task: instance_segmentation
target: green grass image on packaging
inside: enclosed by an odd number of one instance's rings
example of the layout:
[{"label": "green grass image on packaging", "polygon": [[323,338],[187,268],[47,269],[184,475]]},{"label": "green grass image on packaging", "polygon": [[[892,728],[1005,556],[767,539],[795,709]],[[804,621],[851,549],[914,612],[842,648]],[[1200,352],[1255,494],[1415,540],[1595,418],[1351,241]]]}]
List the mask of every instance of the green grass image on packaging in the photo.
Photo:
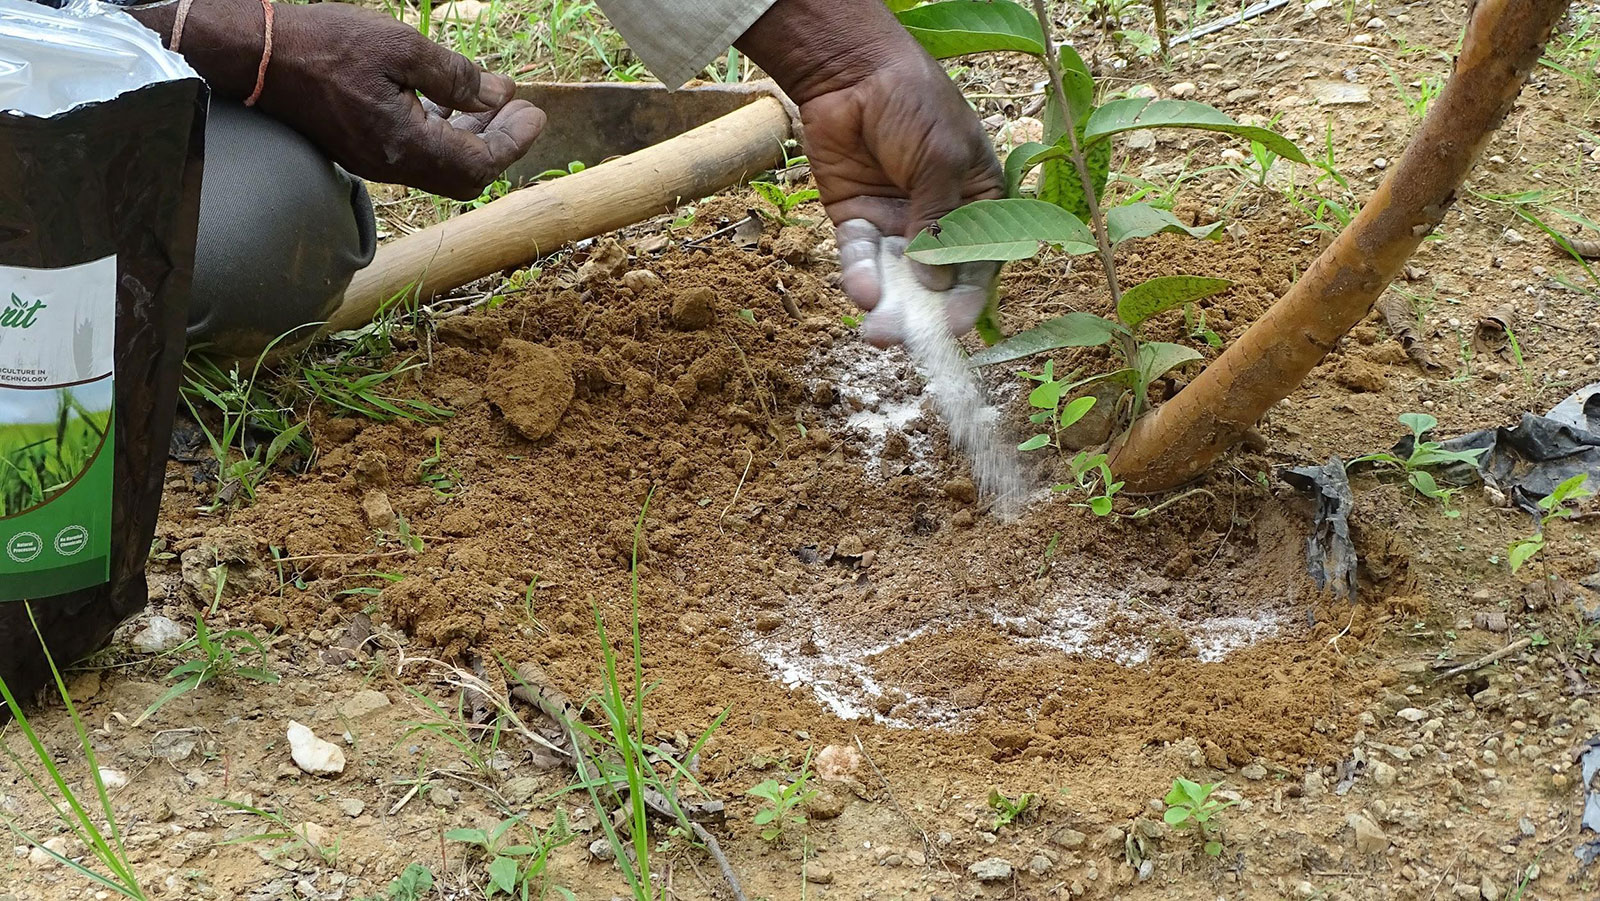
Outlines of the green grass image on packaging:
[{"label": "green grass image on packaging", "polygon": [[111,424],[112,384],[109,378],[96,383],[64,389],[44,390],[0,389],[0,518],[15,516],[44,504],[66,489],[85,471],[103,445]]}]

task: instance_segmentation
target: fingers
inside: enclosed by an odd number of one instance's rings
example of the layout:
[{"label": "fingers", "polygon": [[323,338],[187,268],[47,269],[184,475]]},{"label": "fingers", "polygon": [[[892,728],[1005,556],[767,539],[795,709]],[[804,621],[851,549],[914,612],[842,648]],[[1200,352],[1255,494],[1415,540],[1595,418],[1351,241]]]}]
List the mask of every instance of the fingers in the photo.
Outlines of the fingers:
[{"label": "fingers", "polygon": [[861,308],[870,311],[877,305],[881,296],[881,282],[878,262],[882,235],[876,226],[863,219],[852,219],[841,224],[836,231],[836,241],[839,249],[842,286],[846,294]]},{"label": "fingers", "polygon": [[403,87],[413,88],[444,109],[474,112],[499,110],[515,96],[515,82],[508,77],[485,72],[469,59],[427,39],[418,34],[410,49],[405,67]]},{"label": "fingers", "polygon": [[[860,306],[870,311],[862,325],[862,338],[875,346],[888,347],[904,342],[906,325],[900,295],[885,289],[885,259],[903,255],[909,241],[899,236],[881,236],[871,224],[862,220],[851,220],[839,226],[838,237],[845,290]],[[916,274],[920,283],[938,293],[944,307],[947,325],[952,334],[963,335],[972,328],[987,304],[1000,268],[999,263],[981,262],[945,267],[929,267],[908,260],[910,270]],[[861,292],[870,290],[870,302],[863,301]],[[929,278],[940,284],[942,288],[928,285]]]},{"label": "fingers", "polygon": [[471,200],[527,152],[542,130],[546,120],[544,112],[523,100],[509,102],[484,125],[474,117],[456,117],[454,121],[434,116],[425,117],[416,130],[416,155],[426,161],[407,182],[425,190],[461,200]]},{"label": "fingers", "polygon": [[[963,335],[972,329],[988,303],[1000,270],[1000,263],[983,261],[963,264],[950,267],[942,267],[950,273],[953,283],[944,292],[949,328],[953,334]],[[924,268],[919,265],[912,269]]]}]

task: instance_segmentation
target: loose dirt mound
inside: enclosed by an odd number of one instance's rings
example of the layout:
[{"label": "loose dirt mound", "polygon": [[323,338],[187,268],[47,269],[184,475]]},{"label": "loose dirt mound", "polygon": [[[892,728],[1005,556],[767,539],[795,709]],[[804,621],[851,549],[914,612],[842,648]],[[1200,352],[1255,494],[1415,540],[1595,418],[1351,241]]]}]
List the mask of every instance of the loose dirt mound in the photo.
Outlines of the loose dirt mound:
[{"label": "loose dirt mound", "polygon": [[[895,768],[913,748],[984,772],[1008,759],[1035,758],[1138,768],[1141,749],[1182,741],[1234,766],[1259,757],[1290,767],[1311,760],[1348,726],[1342,658],[1326,647],[1303,572],[1301,533],[1264,495],[1199,493],[1147,521],[1100,520],[1049,494],[1049,463],[1034,462],[1037,496],[1019,524],[1004,527],[974,507],[972,488],[904,356],[873,351],[837,322],[845,307],[827,283],[831,273],[785,263],[765,244],[750,252],[670,250],[664,256],[584,268],[572,285],[538,289],[493,311],[443,322],[421,388],[457,411],[443,426],[358,424],[335,429],[311,478],[279,482],[234,520],[296,558],[377,546],[357,519],[305,533],[306,511],[351,509],[366,490],[347,474],[352,458],[382,461],[390,504],[427,548],[414,558],[384,561],[406,577],[383,588],[378,613],[442,656],[537,661],[575,697],[597,686],[592,609],[597,604],[619,628],[638,511],[651,498],[638,550],[654,715],[661,726],[694,734],[724,705],[736,712],[713,744],[713,787],[798,730],[824,741],[855,733],[893,738]],[[1159,238],[1141,250],[1152,266],[1183,272],[1202,253],[1241,279],[1233,297],[1267,298],[1293,263],[1235,266],[1215,255],[1276,260],[1253,246],[1208,247]],[[339,619],[357,608],[315,591],[301,601],[262,600],[293,629]],[[445,499],[418,481],[418,464],[439,440],[441,466],[459,471],[460,496]],[[305,574],[328,586],[374,567],[372,559],[310,559]],[[996,394],[1022,404],[1007,374],[998,373]],[[807,317],[795,322],[783,294]],[[522,603],[533,581],[532,615]]]}]

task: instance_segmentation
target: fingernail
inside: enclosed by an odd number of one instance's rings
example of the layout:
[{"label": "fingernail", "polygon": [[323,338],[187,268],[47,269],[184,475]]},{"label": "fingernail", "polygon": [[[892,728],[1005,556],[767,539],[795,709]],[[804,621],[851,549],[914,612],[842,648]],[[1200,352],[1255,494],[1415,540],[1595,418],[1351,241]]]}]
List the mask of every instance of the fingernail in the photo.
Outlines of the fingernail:
[{"label": "fingernail", "polygon": [[480,78],[480,87],[478,95],[478,100],[490,108],[498,108],[503,106],[512,99],[515,93],[516,86],[513,80],[504,76],[493,74],[486,74]]}]

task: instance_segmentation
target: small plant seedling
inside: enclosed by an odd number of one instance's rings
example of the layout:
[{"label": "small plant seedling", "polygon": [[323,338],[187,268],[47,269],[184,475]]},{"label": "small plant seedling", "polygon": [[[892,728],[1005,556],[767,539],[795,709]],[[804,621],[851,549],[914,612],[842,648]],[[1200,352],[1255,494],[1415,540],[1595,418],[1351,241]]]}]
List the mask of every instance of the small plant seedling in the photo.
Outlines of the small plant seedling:
[{"label": "small plant seedling", "polygon": [[434,883],[434,875],[428,867],[419,863],[411,863],[400,875],[390,882],[385,891],[382,901],[422,901],[428,893],[432,891]]},{"label": "small plant seedling", "polygon": [[[201,686],[221,680],[235,678],[275,685],[280,678],[266,668],[267,652],[264,644],[252,632],[242,629],[234,629],[214,634],[208,629],[203,616],[196,614],[196,635],[178,647],[173,653],[182,655],[198,651],[200,655],[174,666],[165,678],[179,680],[144,711],[133,725],[139,725],[172,700]],[[259,658],[260,666],[240,665],[237,658],[242,650],[254,650]],[[242,649],[229,645],[243,645]]]},{"label": "small plant seedling", "polygon": [[821,197],[817,189],[786,189],[776,184],[760,181],[751,183],[752,188],[770,204],[774,211],[756,210],[763,215],[782,225],[792,225],[798,222],[790,215],[795,208],[804,203]]},{"label": "small plant seedling", "polygon": [[477,829],[451,829],[444,834],[445,839],[469,845],[488,862],[486,868],[490,882],[485,891],[485,898],[492,898],[501,892],[512,898],[542,898],[547,890],[546,871],[551,853],[574,840],[574,835],[567,826],[564,815],[559,812],[549,830],[541,831],[530,826],[531,838],[527,843],[517,843],[513,830],[524,824],[520,816],[506,819],[487,830]]},{"label": "small plant seedling", "polygon": [[988,800],[989,805],[996,813],[993,831],[997,832],[1004,827],[1020,820],[1032,809],[1038,798],[1036,793],[1024,792],[1015,799],[1009,798],[997,788],[991,790]]},{"label": "small plant seedling", "polygon": [[588,167],[580,161],[571,161],[565,169],[553,168],[542,172],[535,176],[535,181],[543,181],[555,179],[582,172]]},{"label": "small plant seedling", "polygon": [[1038,434],[1018,445],[1020,451],[1032,451],[1047,447],[1058,447],[1056,433],[1078,422],[1095,406],[1096,398],[1092,396],[1079,397],[1063,405],[1063,397],[1071,391],[1095,380],[1092,379],[1073,381],[1075,374],[1063,380],[1056,380],[1054,372],[1054,360],[1047,361],[1041,373],[1019,372],[1019,377],[1039,383],[1029,394],[1029,403],[1035,410],[1028,419],[1035,424],[1044,426],[1048,431]]},{"label": "small plant seedling", "polygon": [[453,467],[444,467],[440,437],[434,437],[434,451],[432,455],[419,462],[418,473],[419,480],[430,488],[437,497],[444,499],[454,498],[460,494],[461,474]]},{"label": "small plant seedling", "polygon": [[337,866],[341,847],[338,842],[328,845],[320,845],[312,841],[305,831],[296,829],[283,814],[262,809],[242,802],[213,798],[213,802],[234,811],[258,817],[276,828],[272,831],[242,836],[220,843],[226,846],[247,844],[266,841],[280,841],[284,843],[269,853],[269,857],[277,857],[293,849],[301,848],[321,859],[327,866]]},{"label": "small plant seedling", "polygon": [[1463,451],[1447,451],[1440,443],[1426,440],[1425,436],[1437,426],[1437,418],[1427,413],[1405,413],[1397,418],[1412,431],[1412,449],[1408,457],[1402,458],[1391,452],[1380,452],[1356,458],[1346,466],[1372,462],[1397,467],[1405,473],[1407,482],[1421,495],[1440,501],[1447,517],[1455,518],[1461,514],[1450,507],[1451,501],[1461,488],[1442,488],[1429,469],[1448,465],[1465,464],[1474,466],[1486,449],[1482,448]]},{"label": "small plant seedling", "polygon": [[1088,496],[1086,503],[1076,503],[1072,506],[1089,509],[1097,516],[1109,516],[1113,512],[1115,496],[1125,483],[1116,480],[1110,468],[1108,455],[1101,453],[1092,454],[1088,451],[1080,451],[1068,465],[1073,482],[1054,485],[1051,490],[1058,492],[1078,491]]},{"label": "small plant seedling", "polygon": [[1511,571],[1515,573],[1543,548],[1545,543],[1545,528],[1550,522],[1575,516],[1575,510],[1567,505],[1578,502],[1593,496],[1595,492],[1587,487],[1588,474],[1579,473],[1560,483],[1551,493],[1536,503],[1541,512],[1537,530],[1533,535],[1519,540],[1510,545],[1507,556]]},{"label": "small plant seedling", "polygon": [[1210,856],[1219,857],[1222,850],[1220,825],[1214,822],[1222,811],[1237,802],[1219,802],[1211,797],[1221,783],[1201,784],[1180,777],[1174,780],[1173,786],[1164,799],[1168,807],[1164,815],[1164,821],[1171,827],[1179,830],[1196,829],[1204,842],[1204,852]]},{"label": "small plant seedling", "polygon": [[755,814],[754,823],[761,828],[760,835],[766,841],[776,843],[791,829],[804,826],[808,820],[799,808],[816,796],[817,792],[809,787],[809,753],[799,774],[792,782],[785,784],[769,779],[751,788],[747,794],[768,802]]}]

